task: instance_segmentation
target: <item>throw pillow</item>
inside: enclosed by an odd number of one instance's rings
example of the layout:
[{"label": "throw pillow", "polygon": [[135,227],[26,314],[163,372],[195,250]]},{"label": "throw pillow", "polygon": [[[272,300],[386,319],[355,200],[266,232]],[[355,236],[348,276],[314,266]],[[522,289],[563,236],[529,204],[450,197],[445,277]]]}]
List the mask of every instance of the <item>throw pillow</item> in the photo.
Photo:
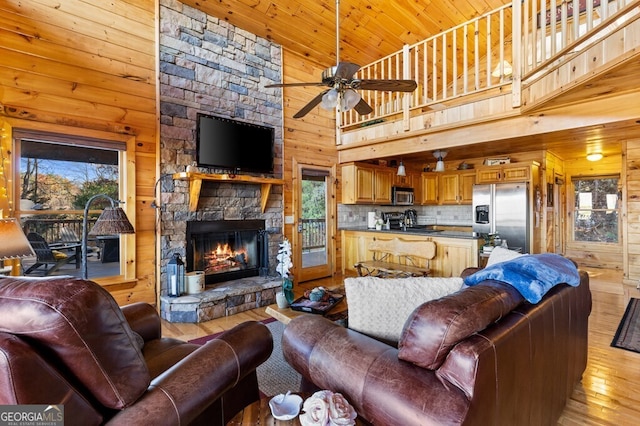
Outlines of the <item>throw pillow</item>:
[{"label": "throw pillow", "polygon": [[497,263],[508,261],[524,255],[520,253],[498,246],[492,250],[492,251],[487,261],[486,267]]},{"label": "throw pillow", "polygon": [[386,279],[374,277],[345,278],[345,288],[349,317],[348,322],[349,328],[378,339],[397,343],[401,336],[404,324],[414,310],[423,303],[456,292],[462,288],[463,280],[458,277],[449,278],[425,277]]}]

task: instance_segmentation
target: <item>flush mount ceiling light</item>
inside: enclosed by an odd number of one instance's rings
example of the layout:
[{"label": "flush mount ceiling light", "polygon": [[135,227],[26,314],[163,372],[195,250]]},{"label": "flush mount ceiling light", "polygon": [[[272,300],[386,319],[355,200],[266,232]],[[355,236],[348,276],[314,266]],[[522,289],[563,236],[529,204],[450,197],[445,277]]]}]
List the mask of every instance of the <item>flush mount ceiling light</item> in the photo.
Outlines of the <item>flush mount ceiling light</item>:
[{"label": "flush mount ceiling light", "polygon": [[401,160],[398,167],[397,174],[399,176],[406,176],[406,170],[404,165],[403,164],[402,160]]},{"label": "flush mount ceiling light", "polygon": [[603,154],[599,152],[595,152],[587,155],[586,158],[589,161],[598,161],[602,159],[603,158]]},{"label": "flush mount ceiling light", "polygon": [[438,172],[443,172],[445,169],[444,161],[443,160],[446,156],[448,151],[444,150],[438,150],[434,152],[433,151],[433,155],[437,160],[435,171]]}]

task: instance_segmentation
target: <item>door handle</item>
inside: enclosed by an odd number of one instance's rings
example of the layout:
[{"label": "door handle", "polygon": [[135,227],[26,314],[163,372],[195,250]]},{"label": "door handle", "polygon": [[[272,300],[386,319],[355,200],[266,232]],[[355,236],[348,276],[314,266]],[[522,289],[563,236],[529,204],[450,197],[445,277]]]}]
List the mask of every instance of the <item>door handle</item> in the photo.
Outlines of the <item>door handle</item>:
[{"label": "door handle", "polygon": [[300,221],[298,224],[298,233],[302,233],[303,231],[303,225]]}]

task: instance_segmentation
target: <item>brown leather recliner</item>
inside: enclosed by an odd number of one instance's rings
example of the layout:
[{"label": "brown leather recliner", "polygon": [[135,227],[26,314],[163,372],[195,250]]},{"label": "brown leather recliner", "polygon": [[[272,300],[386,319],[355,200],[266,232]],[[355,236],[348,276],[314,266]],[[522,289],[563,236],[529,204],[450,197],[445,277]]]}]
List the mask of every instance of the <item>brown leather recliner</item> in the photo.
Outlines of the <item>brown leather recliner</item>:
[{"label": "brown leather recliner", "polygon": [[0,405],[33,404],[64,405],[65,425],[129,424],[196,424],[223,425],[243,407],[259,398],[256,370],[271,354],[273,347],[272,337],[267,327],[260,323],[251,321],[243,323],[201,346],[162,336],[159,316],[151,304],[137,303],[120,308],[108,292],[95,282],[69,277],[47,278],[8,277],[0,279]]}]

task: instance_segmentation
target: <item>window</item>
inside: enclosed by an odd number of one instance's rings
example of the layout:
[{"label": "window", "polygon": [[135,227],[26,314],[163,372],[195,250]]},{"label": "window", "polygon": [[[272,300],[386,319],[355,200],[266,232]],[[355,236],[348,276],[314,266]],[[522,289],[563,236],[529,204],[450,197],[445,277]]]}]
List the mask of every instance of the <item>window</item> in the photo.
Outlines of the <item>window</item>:
[{"label": "window", "polygon": [[619,198],[619,176],[605,176],[607,177],[576,178],[572,179],[574,190],[574,213],[573,233],[574,241],[608,243],[619,243]]},{"label": "window", "polygon": [[[44,239],[58,257],[65,256],[71,260],[53,273],[80,276],[80,246],[83,230],[82,225],[84,209],[89,199],[98,194],[105,194],[115,200],[124,199],[126,190],[122,181],[126,142],[84,139],[71,136],[35,133],[16,130],[14,134],[19,167],[19,180],[16,185],[20,215],[26,234],[36,234]],[[122,235],[89,237],[87,257],[89,279],[111,276],[126,275],[122,267]],[[105,207],[110,206],[110,201],[102,196],[91,202],[88,219],[90,228]],[[30,263],[36,263],[36,259],[23,261],[25,273],[41,275],[47,271],[47,266],[30,270]]]}]

